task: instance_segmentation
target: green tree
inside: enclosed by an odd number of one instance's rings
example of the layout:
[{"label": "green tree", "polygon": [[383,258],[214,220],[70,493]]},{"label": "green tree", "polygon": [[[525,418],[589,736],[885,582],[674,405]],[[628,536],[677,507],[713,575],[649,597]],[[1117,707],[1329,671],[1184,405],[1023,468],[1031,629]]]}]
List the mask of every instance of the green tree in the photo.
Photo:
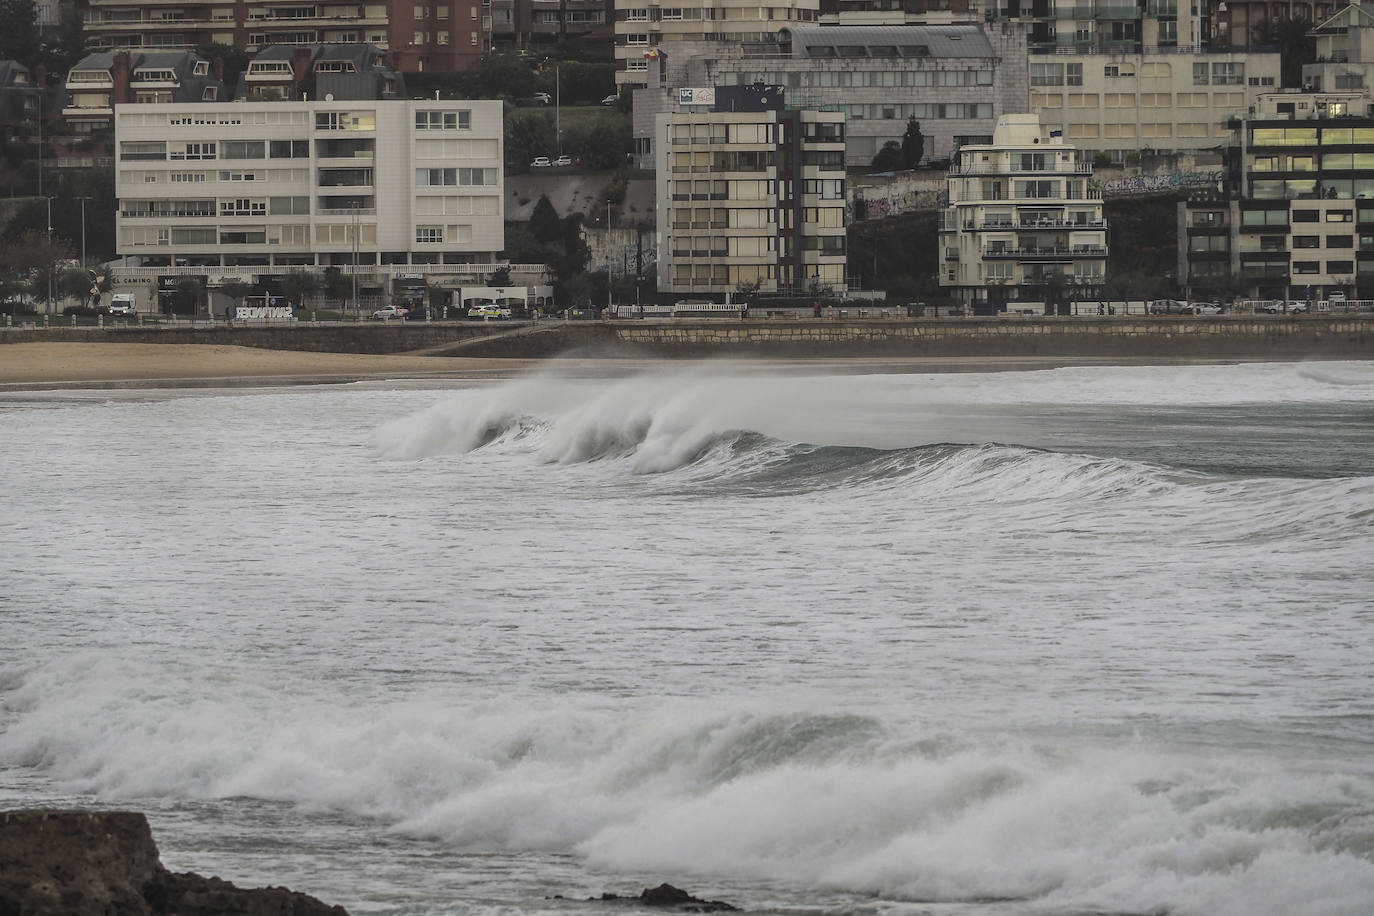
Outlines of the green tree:
[{"label": "green tree", "polygon": [[36,5],[34,0],[0,0],[0,59],[18,61],[31,67],[38,63],[43,52],[37,21]]},{"label": "green tree", "polygon": [[564,151],[580,160],[584,167],[595,169],[617,168],[625,163],[627,154],[632,151],[632,130],[629,118],[622,113],[603,109],[591,117],[564,129]]},{"label": "green tree", "polygon": [[556,154],[557,141],[553,123],[547,112],[533,109],[518,109],[507,113],[503,129],[506,160],[508,167],[515,172],[528,171],[529,163],[538,156],[551,156]]},{"label": "green tree", "polygon": [[52,70],[65,73],[86,55],[86,39],[84,27],[83,10],[81,5],[73,3],[62,5],[55,42],[50,45],[47,63]]},{"label": "green tree", "polygon": [[225,44],[212,42],[196,46],[195,52],[213,63],[217,60],[222,62],[223,79],[226,85],[226,95],[231,99],[236,96],[238,82],[247,68],[252,56],[251,52]]},{"label": "green tree", "polygon": [[502,266],[492,272],[487,279],[487,286],[502,287],[511,285],[511,270],[509,266]]},{"label": "green tree", "polygon": [[75,299],[85,305],[90,303],[93,298],[92,289],[98,290],[95,277],[85,268],[77,264],[72,264],[62,269],[57,278],[57,289],[60,295],[66,298]]},{"label": "green tree", "polygon": [[169,304],[169,313],[177,315],[195,315],[201,303],[204,299],[205,288],[203,283],[200,279],[192,277],[184,277],[177,281],[174,294]]},{"label": "green tree", "polygon": [[562,239],[564,231],[563,224],[547,195],[542,195],[536,203],[529,221],[528,228],[530,232],[539,243],[547,243]]},{"label": "green tree", "polygon": [[1314,63],[1316,59],[1316,38],[1311,34],[1313,22],[1302,16],[1292,18],[1285,18],[1264,20],[1255,27],[1254,34],[1255,41],[1259,44],[1277,46],[1280,55],[1281,85],[1286,88],[1299,88],[1303,87],[1302,68],[1305,63]]},{"label": "green tree", "polygon": [[229,280],[220,285],[220,292],[231,299],[236,307],[242,306],[245,298],[253,293],[255,287],[249,283],[239,280]]},{"label": "green tree", "polygon": [[345,275],[338,266],[331,265],[326,267],[323,273],[321,283],[321,290],[327,299],[336,302],[343,302],[351,298],[353,285],[351,275]]},{"label": "green tree", "polygon": [[921,131],[919,122],[912,116],[902,137],[901,150],[903,160],[907,169],[916,169],[925,153],[925,138]]},{"label": "green tree", "polygon": [[898,141],[892,140],[886,142],[873,159],[871,166],[874,171],[894,171],[903,169],[906,165],[903,157],[901,147]]},{"label": "green tree", "polygon": [[313,272],[302,270],[292,270],[284,275],[282,282],[283,292],[289,302],[298,307],[304,306],[306,299],[314,295],[319,291],[321,283],[319,276]]}]

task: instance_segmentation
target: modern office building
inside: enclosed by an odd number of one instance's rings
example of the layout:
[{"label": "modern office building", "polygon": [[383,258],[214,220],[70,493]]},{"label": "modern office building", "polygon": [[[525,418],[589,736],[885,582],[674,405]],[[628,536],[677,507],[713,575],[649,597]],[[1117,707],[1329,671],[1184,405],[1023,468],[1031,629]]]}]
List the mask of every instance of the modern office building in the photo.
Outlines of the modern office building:
[{"label": "modern office building", "polygon": [[1263,96],[1256,117],[1236,121],[1231,154],[1233,168],[1225,187],[1213,193],[1198,193],[1179,205],[1179,273],[1191,292],[1221,288],[1259,299],[1324,299],[1339,289],[1355,299],[1354,290],[1374,294],[1374,117],[1368,97],[1357,93],[1304,93],[1293,91]]},{"label": "modern office building", "polygon": [[1107,230],[1100,194],[1090,188],[1091,166],[1080,151],[1065,143],[1057,131],[1047,130],[1032,113],[1001,117],[991,144],[962,146],[948,176],[948,203],[939,218],[940,283],[980,315],[1003,311],[1007,302],[1032,301],[1043,303],[1047,311],[1063,304],[1073,292],[1093,294],[1104,280],[1107,254]]},{"label": "modern office building", "polygon": [[119,105],[115,110],[117,222],[117,251],[146,273],[201,275],[212,285],[225,278],[258,282],[291,269],[359,266],[368,282],[424,282],[425,276],[462,274],[456,265],[493,263],[504,245],[502,182],[502,105],[496,101],[313,101],[260,103]]},{"label": "modern office building", "polygon": [[649,0],[615,0],[615,53],[618,66],[616,77],[617,85],[649,86],[647,70],[660,53],[671,59],[683,45],[714,45],[716,51],[731,47],[773,43],[780,27],[816,22],[820,0],[777,0],[766,7],[747,0],[684,0],[683,6],[665,7]]},{"label": "modern office building", "polygon": [[1180,49],[1178,53],[1082,54],[1033,55],[1029,61],[1030,110],[1039,114],[1042,122],[1063,132],[1064,137],[1090,153],[1104,152],[1118,161],[1141,149],[1188,152],[1225,146],[1230,137],[1229,120],[1246,116],[1260,94],[1275,91],[1280,84],[1280,56],[1273,52],[1192,53]]},{"label": "modern office building", "polygon": [[657,219],[658,287],[660,294],[718,302],[742,292],[843,294],[846,290],[845,122],[843,113],[787,109],[782,86],[705,89],[689,109],[659,114],[657,126]]},{"label": "modern office building", "polygon": [[201,0],[177,6],[116,0],[87,0],[85,25],[88,47],[97,50],[139,49],[150,50],[191,49],[212,42],[255,51],[274,45],[371,44],[389,53],[393,67],[401,72],[462,70],[477,66],[482,52],[482,6],[480,0],[446,0],[442,4],[389,1],[377,3],[327,2],[287,5],[250,0],[232,3]]},{"label": "modern office building", "polygon": [[1027,111],[1028,94],[1025,29],[1015,23],[989,25],[796,27],[780,28],[774,45],[725,48],[713,57],[691,57],[668,69],[680,86],[781,85],[786,87],[789,103],[795,107],[844,111],[847,117],[847,164],[868,165],[887,141],[900,141],[911,118],[918,120],[925,139],[925,158],[932,160],[948,158],[964,143],[989,143],[999,116]]}]

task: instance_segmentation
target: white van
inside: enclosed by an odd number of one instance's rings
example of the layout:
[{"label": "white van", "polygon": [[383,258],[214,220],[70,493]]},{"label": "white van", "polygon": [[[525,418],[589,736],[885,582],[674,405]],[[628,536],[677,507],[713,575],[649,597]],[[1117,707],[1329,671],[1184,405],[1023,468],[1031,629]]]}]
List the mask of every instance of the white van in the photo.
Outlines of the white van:
[{"label": "white van", "polygon": [[114,293],[111,298],[111,302],[107,310],[109,314],[132,316],[137,314],[136,301],[134,294],[130,293]]}]

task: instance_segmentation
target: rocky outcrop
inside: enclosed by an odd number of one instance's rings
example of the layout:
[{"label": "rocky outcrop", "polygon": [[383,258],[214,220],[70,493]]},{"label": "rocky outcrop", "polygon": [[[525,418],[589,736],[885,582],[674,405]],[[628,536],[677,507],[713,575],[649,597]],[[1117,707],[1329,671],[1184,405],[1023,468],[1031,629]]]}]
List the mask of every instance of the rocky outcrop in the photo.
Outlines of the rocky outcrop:
[{"label": "rocky outcrop", "polygon": [[225,881],[189,873],[175,874],[162,867],[147,819],[141,813],[31,810],[0,812],[0,916],[276,916],[348,916],[342,907],[327,905],[314,898],[282,888],[243,889]]},{"label": "rocky outcrop", "polygon": [[737,907],[723,901],[710,901],[697,898],[683,890],[666,883],[654,888],[645,888],[638,897],[626,897],[611,893],[602,894],[601,901],[626,901],[646,906],[670,908],[680,912],[699,913],[737,911]]}]

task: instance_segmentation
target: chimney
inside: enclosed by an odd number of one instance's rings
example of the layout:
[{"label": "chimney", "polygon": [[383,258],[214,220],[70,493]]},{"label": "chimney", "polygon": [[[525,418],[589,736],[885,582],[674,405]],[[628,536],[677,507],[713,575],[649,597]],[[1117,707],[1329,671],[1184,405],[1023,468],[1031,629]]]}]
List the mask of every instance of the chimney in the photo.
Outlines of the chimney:
[{"label": "chimney", "polygon": [[128,51],[121,51],[114,54],[112,70],[113,91],[111,100],[113,105],[126,104],[130,101],[130,57]]},{"label": "chimney", "polygon": [[312,57],[311,48],[302,46],[294,49],[292,69],[293,69],[293,83],[298,86],[306,79],[309,74]]}]

